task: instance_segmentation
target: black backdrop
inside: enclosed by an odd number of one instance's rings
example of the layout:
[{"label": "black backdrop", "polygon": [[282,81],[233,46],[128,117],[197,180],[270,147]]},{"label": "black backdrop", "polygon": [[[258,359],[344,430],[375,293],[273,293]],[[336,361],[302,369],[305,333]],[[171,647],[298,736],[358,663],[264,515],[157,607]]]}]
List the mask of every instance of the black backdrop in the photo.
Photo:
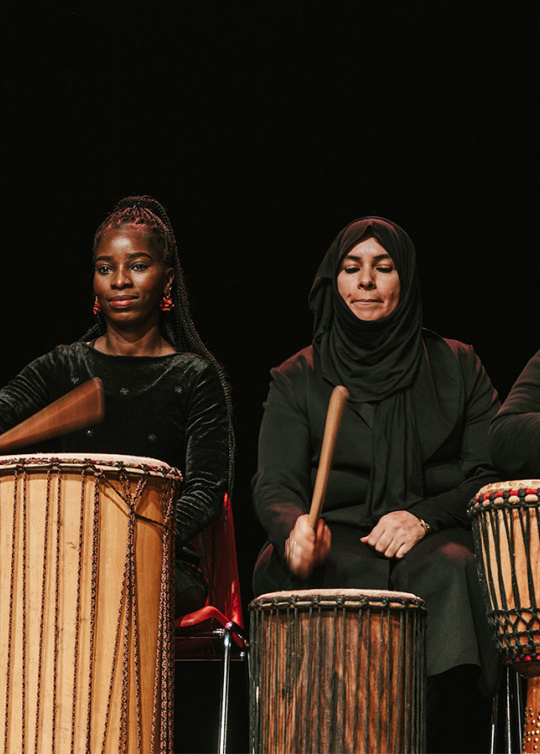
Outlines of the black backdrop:
[{"label": "black backdrop", "polygon": [[268,369],[310,342],[311,318],[305,301],[319,261],[341,226],[363,214],[380,214],[399,222],[410,234],[418,249],[426,327],[475,345],[502,397],[539,343],[537,328],[539,159],[537,126],[539,13],[536,2],[329,0],[222,2],[170,0],[124,3],[73,0],[63,3],[19,4],[4,14],[2,86],[2,352],[0,380],[3,384],[32,358],[60,343],[74,341],[89,323],[92,298],[89,253],[93,231],[116,200],[130,193],[153,193],[168,209],[175,227],[198,329],[228,371],[234,390],[239,450],[234,504],[244,603],[250,599],[250,574],[263,534],[251,510],[249,480],[255,469],[257,433],[268,382]]}]

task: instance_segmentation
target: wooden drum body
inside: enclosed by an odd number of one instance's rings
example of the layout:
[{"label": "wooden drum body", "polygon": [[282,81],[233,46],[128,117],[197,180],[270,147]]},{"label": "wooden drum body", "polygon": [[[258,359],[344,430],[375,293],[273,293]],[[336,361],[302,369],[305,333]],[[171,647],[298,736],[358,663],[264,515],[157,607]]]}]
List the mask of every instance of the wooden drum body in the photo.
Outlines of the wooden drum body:
[{"label": "wooden drum body", "polygon": [[255,752],[282,754],[286,752],[340,752],[419,752],[424,750],[425,629],[426,605],[414,595],[395,592],[350,589],[336,590],[320,589],[265,594],[251,602],[251,667],[250,720],[252,745]]},{"label": "wooden drum body", "polygon": [[167,750],[172,744],[172,665],[171,661],[172,591],[172,547],[175,503],[181,480],[179,472],[154,459],[103,455],[91,459],[74,454],[51,457],[40,455],[0,458],[0,703],[0,736],[3,752],[151,752]]},{"label": "wooden drum body", "polygon": [[488,619],[494,629],[496,644],[506,662],[522,675],[529,678],[528,684],[523,747],[524,752],[540,751],[540,611],[540,480],[520,480],[489,484],[482,488],[471,503],[469,510],[478,558],[478,568],[488,610]]}]

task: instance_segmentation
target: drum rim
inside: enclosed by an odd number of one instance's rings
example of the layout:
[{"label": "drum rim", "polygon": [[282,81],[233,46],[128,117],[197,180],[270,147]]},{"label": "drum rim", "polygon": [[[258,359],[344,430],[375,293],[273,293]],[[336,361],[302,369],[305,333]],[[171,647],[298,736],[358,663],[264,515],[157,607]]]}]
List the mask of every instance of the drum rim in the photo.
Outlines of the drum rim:
[{"label": "drum rim", "polygon": [[270,605],[274,607],[307,607],[312,606],[363,605],[377,608],[389,606],[401,608],[409,607],[423,610],[427,609],[425,601],[413,593],[388,590],[358,589],[349,588],[337,589],[300,589],[276,591],[260,595],[250,602],[249,609]]},{"label": "drum rim", "polygon": [[518,489],[534,487],[540,488],[540,479],[534,478],[521,478],[523,479],[504,480],[490,483],[481,487],[477,494],[484,494],[493,490],[506,489]]},{"label": "drum rim", "polygon": [[180,470],[158,459],[147,457],[128,455],[101,453],[57,453],[53,454],[39,453],[4,456],[0,456],[0,474],[5,470],[20,468],[32,470],[54,466],[70,468],[93,468],[103,470],[124,470],[137,474],[147,474],[176,478],[182,481],[182,475]]}]

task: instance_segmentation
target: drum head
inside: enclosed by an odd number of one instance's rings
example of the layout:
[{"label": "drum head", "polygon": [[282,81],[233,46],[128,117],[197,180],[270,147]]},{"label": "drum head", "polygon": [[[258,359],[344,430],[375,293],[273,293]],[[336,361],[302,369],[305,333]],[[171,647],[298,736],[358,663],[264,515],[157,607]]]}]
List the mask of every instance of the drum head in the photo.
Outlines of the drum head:
[{"label": "drum head", "polygon": [[386,590],[358,589],[346,588],[342,589],[316,589],[281,591],[263,594],[251,602],[249,608],[267,605],[280,606],[286,607],[292,605],[298,607],[316,604],[329,606],[337,604],[352,605],[359,604],[377,606],[412,606],[425,608],[425,604],[422,599],[411,593]]},{"label": "drum head", "polygon": [[46,468],[51,466],[60,467],[92,467],[106,469],[128,469],[133,473],[144,473],[165,476],[181,477],[180,471],[160,460],[148,457],[111,454],[101,454],[67,453],[49,454],[37,453],[28,455],[0,456],[0,470],[18,467]]}]

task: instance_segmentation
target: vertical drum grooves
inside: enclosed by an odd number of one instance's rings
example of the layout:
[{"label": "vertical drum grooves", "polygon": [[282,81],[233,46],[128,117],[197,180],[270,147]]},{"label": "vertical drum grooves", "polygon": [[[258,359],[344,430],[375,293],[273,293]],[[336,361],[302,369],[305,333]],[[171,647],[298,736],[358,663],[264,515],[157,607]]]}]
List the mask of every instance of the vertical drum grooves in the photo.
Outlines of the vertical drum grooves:
[{"label": "vertical drum grooves", "polygon": [[425,673],[425,605],[419,598],[405,593],[347,589],[341,591],[322,589],[271,593],[258,598],[250,603],[252,676],[250,683],[250,735],[253,751],[263,754],[294,754],[298,752],[346,754],[350,752],[423,752],[425,743],[424,716]]},{"label": "vertical drum grooves", "polygon": [[99,456],[91,459],[78,455],[48,457],[38,455],[0,458],[0,698],[4,699],[0,712],[4,754],[31,754],[88,752],[150,754],[172,751],[172,616],[171,601],[174,510],[181,483],[180,473],[157,460],[118,456]]},{"label": "vertical drum grooves", "polygon": [[537,752],[540,735],[540,612],[537,594],[540,594],[540,573],[538,567],[540,556],[540,480],[527,479],[493,483],[482,488],[471,502],[468,511],[471,518],[477,556],[478,571],[484,593],[489,621],[493,627],[496,644],[505,661],[527,679],[527,700],[525,705],[522,750],[525,754]]}]

